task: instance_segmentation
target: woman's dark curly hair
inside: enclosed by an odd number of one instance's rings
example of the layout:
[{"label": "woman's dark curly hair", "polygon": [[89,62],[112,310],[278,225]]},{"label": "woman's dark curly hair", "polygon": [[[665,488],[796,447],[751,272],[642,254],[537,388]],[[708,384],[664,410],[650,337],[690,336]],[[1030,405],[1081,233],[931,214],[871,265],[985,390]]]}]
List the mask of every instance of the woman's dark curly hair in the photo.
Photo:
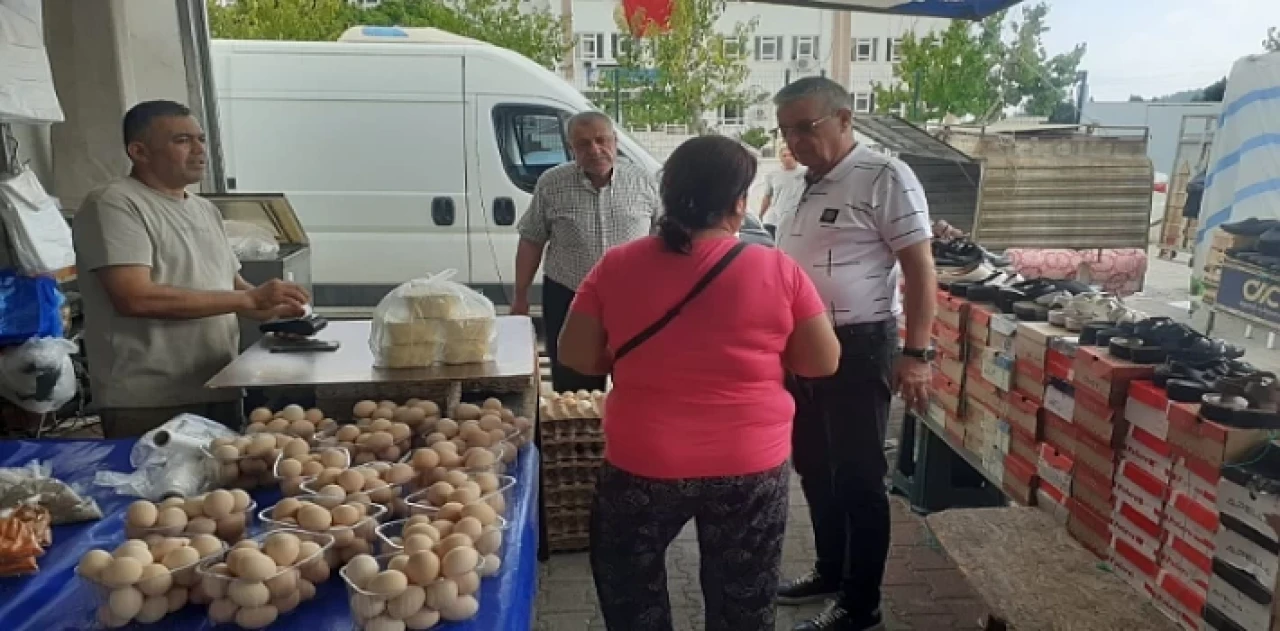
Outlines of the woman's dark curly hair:
[{"label": "woman's dark curly hair", "polygon": [[661,180],[661,196],[665,212],[659,222],[659,235],[668,250],[679,253],[691,253],[693,233],[716,225],[726,216],[734,212],[735,204],[746,196],[757,172],[757,159],[741,142],[721,136],[702,136],[683,142],[666,161]]}]

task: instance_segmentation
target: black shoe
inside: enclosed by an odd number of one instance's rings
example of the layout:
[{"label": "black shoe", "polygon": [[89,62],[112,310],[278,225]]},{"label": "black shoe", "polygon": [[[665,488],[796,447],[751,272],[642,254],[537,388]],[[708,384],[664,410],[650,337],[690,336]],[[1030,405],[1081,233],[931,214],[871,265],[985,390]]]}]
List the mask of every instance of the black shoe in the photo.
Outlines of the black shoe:
[{"label": "black shoe", "polygon": [[1266,220],[1253,217],[1237,222],[1221,224],[1220,228],[1227,233],[1240,236],[1258,236],[1273,228],[1280,227],[1280,222],[1273,220]]},{"label": "black shoe", "polygon": [[793,627],[792,631],[884,631],[881,613],[877,611],[868,616],[858,617],[851,613],[836,601],[831,601],[825,610],[812,618],[801,622]]},{"label": "black shoe", "polygon": [[827,580],[820,576],[815,569],[782,584],[779,588],[777,602],[783,605],[797,605],[820,602],[830,598],[837,592],[838,586],[837,582]]}]

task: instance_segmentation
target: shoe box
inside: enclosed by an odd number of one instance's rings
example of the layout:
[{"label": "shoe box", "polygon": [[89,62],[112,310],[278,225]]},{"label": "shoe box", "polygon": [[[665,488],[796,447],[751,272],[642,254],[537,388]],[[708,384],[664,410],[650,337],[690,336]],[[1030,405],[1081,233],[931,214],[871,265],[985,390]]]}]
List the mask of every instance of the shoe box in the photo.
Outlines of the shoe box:
[{"label": "shoe box", "polygon": [[944,290],[938,290],[936,294],[936,304],[935,319],[937,323],[963,333],[967,327],[970,303],[963,298],[954,296]]},{"label": "shoe box", "polygon": [[1199,406],[1195,404],[1171,403],[1168,410],[1169,440],[1175,454],[1190,461],[1203,463],[1204,467],[1211,470],[1221,469],[1225,463],[1237,462],[1267,440],[1267,432],[1263,430],[1237,429],[1227,427],[1199,417]]},{"label": "shoe box", "polygon": [[1028,460],[1025,454],[1012,452],[1005,457],[1001,486],[1006,494],[1014,501],[1024,506],[1034,506],[1039,483],[1037,460]]},{"label": "shoe box", "polygon": [[1068,500],[1071,494],[1074,460],[1068,455],[1060,451],[1046,441],[1037,446],[1037,474],[1039,481],[1036,504],[1055,518],[1061,525],[1066,526],[1069,520]]},{"label": "shoe box", "polygon": [[1073,367],[1073,385],[1078,389],[1085,389],[1107,401],[1111,407],[1123,407],[1128,396],[1129,384],[1136,380],[1149,379],[1154,375],[1155,365],[1138,364],[1113,357],[1102,347],[1082,347],[1077,350]]},{"label": "shoe box", "polygon": [[1185,631],[1199,631],[1204,628],[1202,612],[1207,599],[1206,591],[1189,584],[1180,576],[1161,568],[1152,586],[1152,597],[1155,607],[1176,624]]}]

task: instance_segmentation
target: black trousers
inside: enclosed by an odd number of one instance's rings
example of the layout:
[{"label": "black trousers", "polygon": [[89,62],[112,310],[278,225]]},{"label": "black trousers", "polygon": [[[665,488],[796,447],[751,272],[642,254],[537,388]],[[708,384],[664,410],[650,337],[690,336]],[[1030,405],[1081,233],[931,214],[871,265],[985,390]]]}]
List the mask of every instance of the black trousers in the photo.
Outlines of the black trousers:
[{"label": "black trousers", "polygon": [[574,289],[544,276],[543,295],[543,314],[547,353],[551,363],[553,388],[558,392],[566,392],[582,390],[604,390],[606,386],[606,376],[585,375],[561,365],[558,361],[558,337],[563,327],[576,292]]},{"label": "black trousers", "polygon": [[797,406],[793,435],[793,459],[810,510],[814,531],[818,573],[825,581],[838,582],[840,602],[856,616],[870,615],[880,605],[880,590],[890,542],[890,511],[884,483],[887,467],[883,446],[891,399],[892,366],[897,354],[897,325],[893,321],[836,328],[843,350],[837,374],[819,379],[792,378],[789,384]]},{"label": "black trousers", "polygon": [[590,520],[590,562],[606,628],[611,631],[672,631],[673,625],[666,570],[666,549],[691,518],[696,524],[700,559],[699,579],[705,602],[705,631],[774,631],[776,622],[776,597],[788,510],[789,472],[786,464],[764,472],[738,476],[685,479],[656,479],[639,477],[605,463],[600,472]]}]

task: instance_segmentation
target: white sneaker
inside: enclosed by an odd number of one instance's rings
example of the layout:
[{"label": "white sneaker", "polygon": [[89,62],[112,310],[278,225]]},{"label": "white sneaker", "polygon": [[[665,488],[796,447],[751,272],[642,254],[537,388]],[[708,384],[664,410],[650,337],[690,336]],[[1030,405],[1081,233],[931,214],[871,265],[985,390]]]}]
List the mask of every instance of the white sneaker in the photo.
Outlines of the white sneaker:
[{"label": "white sneaker", "polygon": [[971,268],[938,268],[937,279],[939,283],[948,284],[963,282],[980,282],[992,276],[997,271],[983,262],[981,262]]}]

